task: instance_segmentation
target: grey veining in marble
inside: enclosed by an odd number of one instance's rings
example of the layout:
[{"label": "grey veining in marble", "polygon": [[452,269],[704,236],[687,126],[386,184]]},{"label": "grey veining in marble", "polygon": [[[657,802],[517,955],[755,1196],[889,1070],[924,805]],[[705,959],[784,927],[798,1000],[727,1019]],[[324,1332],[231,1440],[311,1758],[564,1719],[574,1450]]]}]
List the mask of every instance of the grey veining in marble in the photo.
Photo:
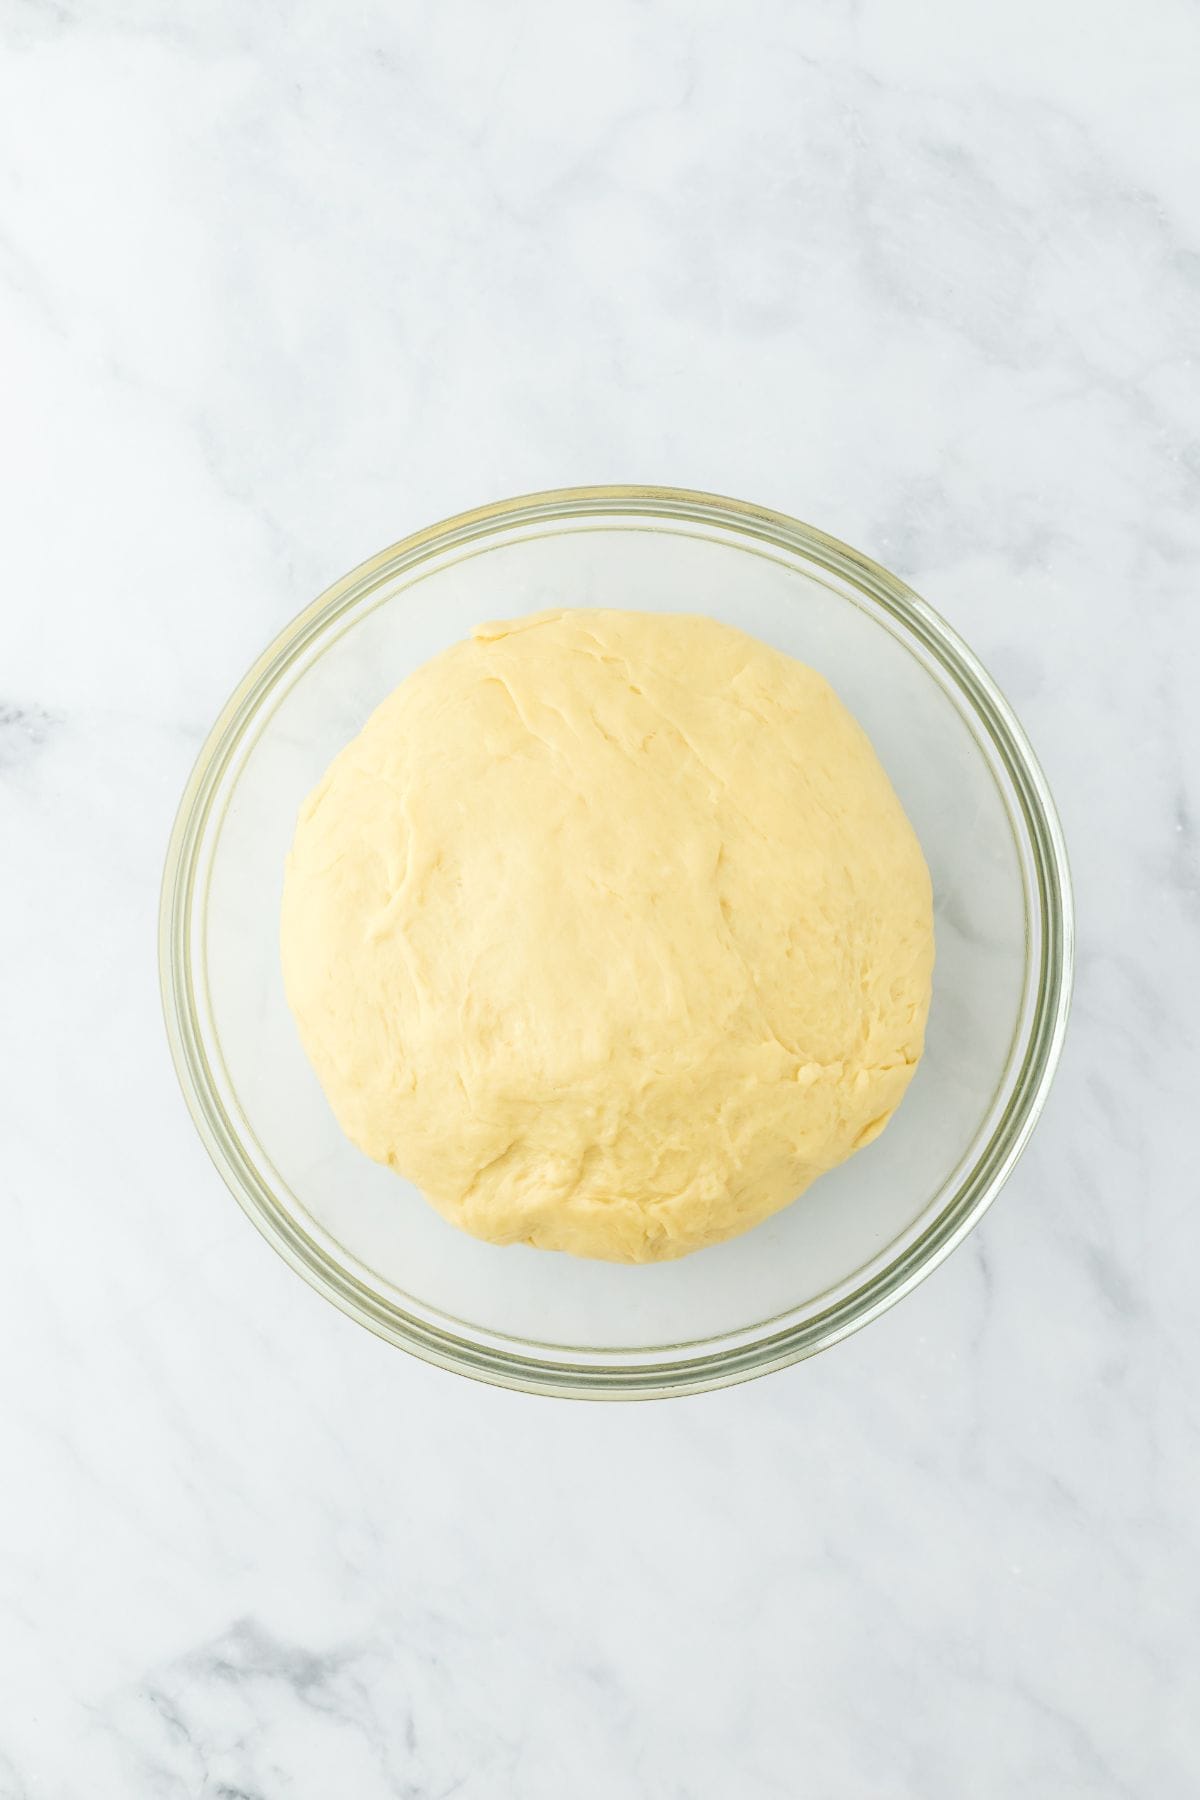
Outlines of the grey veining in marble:
[{"label": "grey veining in marble", "polygon": [[[0,605],[0,1049],[4,1244],[0,1262],[0,1795],[5,1800],[276,1800],[564,1800],[958,1800],[1022,1795],[1181,1800],[1200,1791],[1200,1200],[1193,1147],[1200,1043],[1200,187],[1196,180],[1200,13],[1188,0],[1023,0],[989,9],[936,0],[706,0],[172,7],[159,0],[0,0],[0,331],[4,590]],[[1012,696],[1058,794],[1077,881],[1081,955],[1072,1035],[1047,1115],[1002,1199],[951,1262],[886,1318],[819,1360],[743,1389],[653,1408],[573,1408],[470,1386],[393,1353],[327,1307],[274,1257],[222,1190],[185,1115],[164,1047],[154,967],[158,874],[176,799],[210,719],[261,645],[322,586],[378,547],[464,506],[540,487],[627,479],[717,489],[802,515],[893,565],[961,630]]]}]

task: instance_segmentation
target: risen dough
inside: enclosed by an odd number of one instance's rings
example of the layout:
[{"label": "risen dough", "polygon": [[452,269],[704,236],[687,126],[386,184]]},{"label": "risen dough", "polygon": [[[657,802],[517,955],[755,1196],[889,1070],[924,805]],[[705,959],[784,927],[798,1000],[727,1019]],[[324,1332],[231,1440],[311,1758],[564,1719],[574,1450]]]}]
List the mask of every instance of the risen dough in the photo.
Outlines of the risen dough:
[{"label": "risen dough", "polygon": [[335,761],[302,809],[286,875],[281,937],[287,993],[306,1049],[342,1128],[369,1155],[410,1177],[449,1220],[480,1237],[632,1263],[671,1258],[735,1235],[773,1213],[882,1130],[905,1092],[922,1049],[933,958],[930,879],[916,838],[865,735],[820,675],[737,631],[702,617],[571,610],[485,626],[405,680]]}]

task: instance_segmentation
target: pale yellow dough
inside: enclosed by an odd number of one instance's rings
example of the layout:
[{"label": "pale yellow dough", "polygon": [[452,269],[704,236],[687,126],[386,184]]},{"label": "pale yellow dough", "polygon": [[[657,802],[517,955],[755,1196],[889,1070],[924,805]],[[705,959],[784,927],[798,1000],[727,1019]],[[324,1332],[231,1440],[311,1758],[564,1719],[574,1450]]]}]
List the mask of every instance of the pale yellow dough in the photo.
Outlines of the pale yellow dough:
[{"label": "pale yellow dough", "polygon": [[771,1215],[882,1130],[903,1096],[922,1050],[933,958],[930,878],[917,840],[865,735],[819,674],[707,617],[571,610],[486,626],[403,681],[331,767],[301,812],[285,878],[281,936],[286,989],[304,1044],[342,1128],[367,1154],[408,1176],[447,1218],[475,1235],[630,1263],[673,1258],[733,1236]]}]

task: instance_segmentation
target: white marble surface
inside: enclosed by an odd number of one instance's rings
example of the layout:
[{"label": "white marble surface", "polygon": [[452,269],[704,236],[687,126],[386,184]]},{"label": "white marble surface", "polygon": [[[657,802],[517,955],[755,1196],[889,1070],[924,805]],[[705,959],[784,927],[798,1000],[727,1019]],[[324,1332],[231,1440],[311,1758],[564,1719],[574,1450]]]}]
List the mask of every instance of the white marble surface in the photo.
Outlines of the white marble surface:
[{"label": "white marble surface", "polygon": [[[0,321],[4,593],[0,600],[1,1070],[0,1794],[7,1800],[122,1797],[720,1800],[1194,1795],[1200,1788],[1200,1304],[1195,1130],[1200,936],[1196,680],[1200,670],[1200,190],[1196,178],[1200,13],[1184,0],[713,4],[711,0],[176,7],[157,0],[0,0]],[[550,485],[617,479],[709,487],[797,512],[890,562],[961,628],[1012,695],[1057,789],[1076,872],[1082,953],[1072,1037],[1049,1109],[1022,1166],[976,1236],[888,1318],[819,1360],[737,1391],[653,1407],[573,1407],[471,1386],[385,1348],[314,1296],[251,1230],[212,1172],[178,1097],[159,1018],[154,942],[159,865],[179,790],[210,719],[259,646],[329,579],[404,532],[482,500]]]}]

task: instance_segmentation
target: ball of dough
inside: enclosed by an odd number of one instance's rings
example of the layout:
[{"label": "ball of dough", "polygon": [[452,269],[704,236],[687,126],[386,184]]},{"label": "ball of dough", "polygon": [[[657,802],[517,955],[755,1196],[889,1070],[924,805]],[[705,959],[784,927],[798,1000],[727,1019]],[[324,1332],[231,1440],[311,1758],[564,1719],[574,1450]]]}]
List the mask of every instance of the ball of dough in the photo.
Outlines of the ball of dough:
[{"label": "ball of dough", "polygon": [[816,672],[734,629],[703,617],[576,610],[485,626],[405,679],[334,762],[302,809],[285,878],[281,942],[286,988],[303,1043],[344,1132],[370,1156],[406,1175],[452,1223],[497,1244],[523,1243],[627,1263],[671,1259],[746,1231],[882,1131],[902,1097],[921,1054],[934,956],[930,881],[918,842],[863,731]]}]

